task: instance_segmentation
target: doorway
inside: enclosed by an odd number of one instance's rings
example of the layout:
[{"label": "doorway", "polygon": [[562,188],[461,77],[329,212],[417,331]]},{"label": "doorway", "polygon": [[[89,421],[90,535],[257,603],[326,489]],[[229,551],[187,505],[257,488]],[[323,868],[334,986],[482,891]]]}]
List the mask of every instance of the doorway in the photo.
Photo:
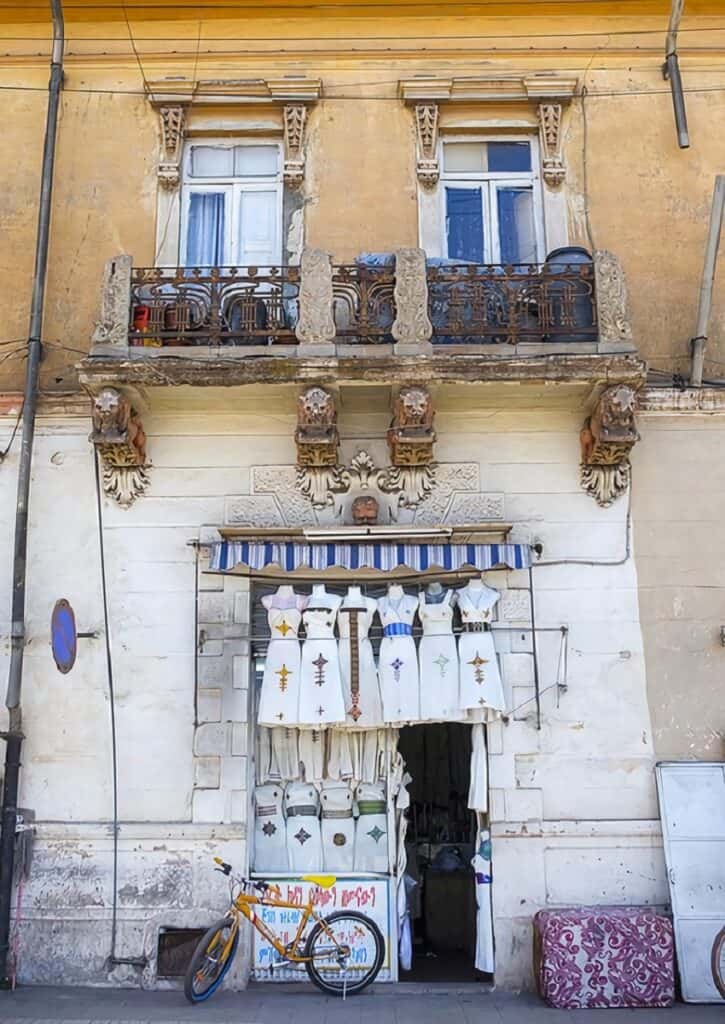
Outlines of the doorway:
[{"label": "doorway", "polygon": [[477,837],[477,815],[468,808],[471,764],[471,727],[465,724],[443,723],[404,727],[400,732],[398,747],[412,780],[409,786],[411,802],[406,840],[407,874],[416,884],[409,885],[413,948],[412,970],[401,972],[400,981],[455,983],[492,980],[492,976],[475,971],[476,927],[476,902],[474,873],[471,864]]}]

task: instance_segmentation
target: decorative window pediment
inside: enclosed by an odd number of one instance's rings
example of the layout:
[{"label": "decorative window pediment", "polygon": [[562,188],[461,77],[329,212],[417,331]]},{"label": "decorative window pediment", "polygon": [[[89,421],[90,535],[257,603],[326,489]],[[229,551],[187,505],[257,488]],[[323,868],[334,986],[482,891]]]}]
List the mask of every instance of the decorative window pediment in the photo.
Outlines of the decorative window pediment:
[{"label": "decorative window pediment", "polygon": [[440,127],[440,105],[453,103],[473,105],[522,105],[535,108],[539,131],[543,180],[552,188],[560,186],[565,179],[566,171],[561,149],[561,130],[563,109],[577,92],[579,79],[570,76],[549,73],[520,77],[415,78],[399,81],[399,91],[403,101],[414,107],[417,142],[417,175],[422,186],[428,188],[435,186],[440,176],[438,157],[438,134]]}]

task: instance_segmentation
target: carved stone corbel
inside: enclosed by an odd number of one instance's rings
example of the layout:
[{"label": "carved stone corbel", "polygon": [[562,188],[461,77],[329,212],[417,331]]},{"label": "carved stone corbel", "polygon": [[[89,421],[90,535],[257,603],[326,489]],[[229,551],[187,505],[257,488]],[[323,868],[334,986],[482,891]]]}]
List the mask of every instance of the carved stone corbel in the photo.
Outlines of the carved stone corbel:
[{"label": "carved stone corbel", "polygon": [[185,108],[180,105],[158,107],[161,130],[161,140],[160,155],[157,172],[159,183],[165,189],[172,191],[179,187],[181,171],[181,161],[186,115]]},{"label": "carved stone corbel", "polygon": [[566,169],[562,154],[562,142],[561,133],[563,110],[561,103],[540,103],[538,107],[539,130],[542,153],[542,175],[546,183],[552,188],[559,188],[566,179]]},{"label": "carved stone corbel", "polygon": [[432,325],[428,315],[428,294],[425,253],[423,249],[399,249],[395,254],[395,279],[394,292],[396,315],[391,331],[396,343],[396,354],[408,355],[432,354]]},{"label": "carved stone corbel", "polygon": [[100,319],[96,322],[91,341],[94,346],[102,345],[128,347],[129,316],[131,299],[132,257],[128,255],[119,255],[105,262]]},{"label": "carved stone corbel", "polygon": [[437,148],[438,142],[438,104],[431,102],[416,104],[415,114],[417,149],[417,173],[418,179],[423,187],[430,188],[436,185],[439,179],[440,173]]},{"label": "carved stone corbel", "polygon": [[283,112],[284,130],[284,164],[283,175],[285,183],[292,187],[299,187],[304,180],[305,166],[304,144],[305,140],[305,131],[308,113],[306,104],[289,104],[284,106]]},{"label": "carved stone corbel", "polygon": [[387,438],[393,467],[417,467],[430,465],[433,461],[433,447],[436,437],[433,427],[435,413],[431,397],[426,388],[417,385],[401,388],[395,402],[392,422],[387,434]]},{"label": "carved stone corbel", "polygon": [[585,422],[581,432],[581,482],[584,490],[594,498],[601,507],[608,507],[626,491],[630,481],[631,470],[629,456],[632,448],[639,439],[635,418],[635,391],[627,385],[615,385],[606,389],[602,394],[593,413]]},{"label": "carved stone corbel", "polygon": [[599,347],[601,351],[620,351],[624,348],[634,348],[631,316],[625,275],[619,258],[611,252],[604,250],[594,251],[595,291]]},{"label": "carved stone corbel", "polygon": [[311,386],[298,397],[298,423],[295,435],[297,450],[297,466],[302,467],[336,467],[339,438],[337,426],[337,412],[334,398],[331,393],[319,386]]},{"label": "carved stone corbel", "polygon": [[127,398],[117,390],[109,387],[104,389],[93,399],[92,412],[92,430],[89,439],[94,445],[102,460],[102,480],[104,492],[122,507],[128,507],[147,489],[149,482],[149,467],[146,454],[146,436],[140,418]]},{"label": "carved stone corbel", "polygon": [[336,335],[336,329],[333,314],[333,291],[331,258],[329,254],[319,249],[305,249],[302,254],[300,268],[299,307],[299,317],[295,333],[302,345],[315,345],[315,350],[306,349],[307,354],[334,354],[333,342]]}]

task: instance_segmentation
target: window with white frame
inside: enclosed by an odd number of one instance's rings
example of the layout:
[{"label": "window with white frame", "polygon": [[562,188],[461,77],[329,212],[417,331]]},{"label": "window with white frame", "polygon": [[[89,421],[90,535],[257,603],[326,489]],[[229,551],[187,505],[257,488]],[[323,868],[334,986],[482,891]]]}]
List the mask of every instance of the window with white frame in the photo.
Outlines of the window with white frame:
[{"label": "window with white frame", "polygon": [[443,237],[442,252],[448,258],[487,264],[534,264],[543,259],[543,220],[537,167],[538,153],[534,138],[457,138],[442,141],[441,189]]},{"label": "window with white frame", "polygon": [[181,264],[188,267],[247,266],[266,267],[281,263],[282,177],[281,147],[275,143],[257,141],[246,143],[228,141],[212,142],[205,140],[187,145],[184,157],[180,251]]}]

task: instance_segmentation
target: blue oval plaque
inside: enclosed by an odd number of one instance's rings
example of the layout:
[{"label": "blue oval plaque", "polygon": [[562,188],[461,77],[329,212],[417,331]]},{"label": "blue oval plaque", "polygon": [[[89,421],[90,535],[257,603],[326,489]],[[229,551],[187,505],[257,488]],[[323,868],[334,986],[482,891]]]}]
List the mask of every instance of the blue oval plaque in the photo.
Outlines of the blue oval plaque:
[{"label": "blue oval plaque", "polygon": [[61,599],[56,602],[53,610],[51,620],[51,642],[53,658],[59,671],[64,674],[69,673],[73,667],[76,659],[77,649],[77,637],[76,624],[74,612],[69,602],[65,599]]}]

